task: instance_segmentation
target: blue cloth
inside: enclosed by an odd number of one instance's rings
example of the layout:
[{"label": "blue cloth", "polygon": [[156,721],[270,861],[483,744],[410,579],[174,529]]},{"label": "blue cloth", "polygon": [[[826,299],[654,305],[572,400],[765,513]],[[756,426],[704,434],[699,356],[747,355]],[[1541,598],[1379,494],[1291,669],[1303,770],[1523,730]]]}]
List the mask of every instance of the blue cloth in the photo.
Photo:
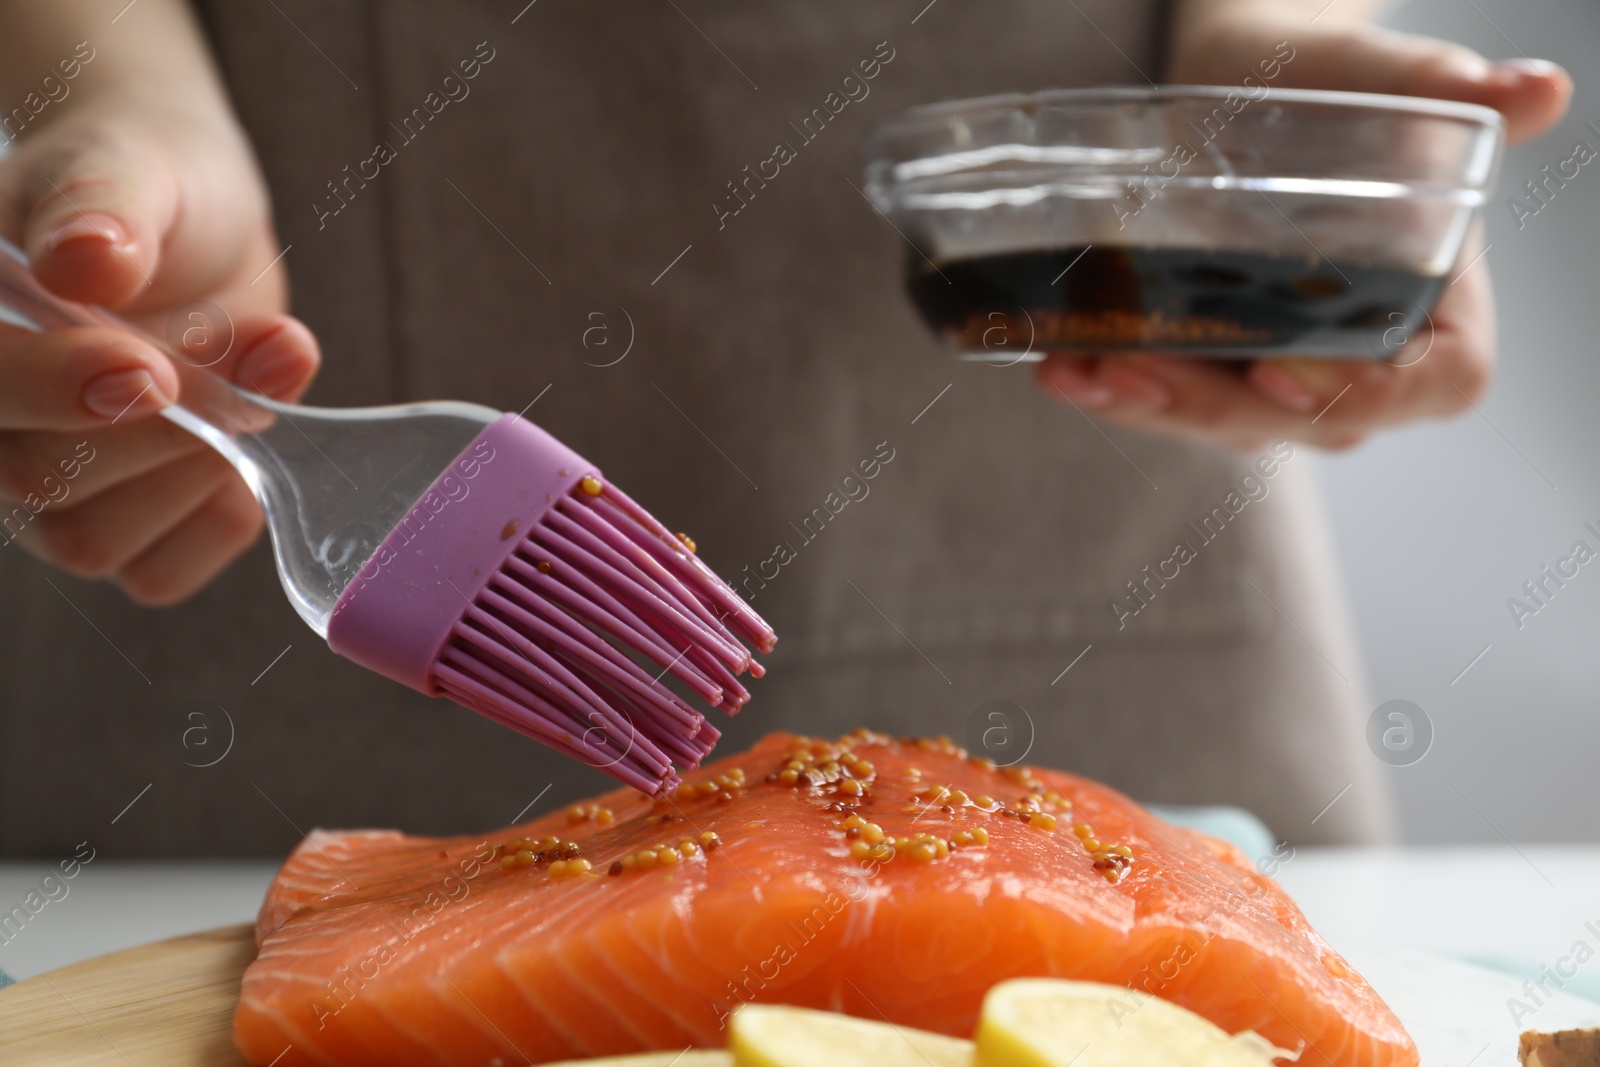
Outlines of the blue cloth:
[{"label": "blue cloth", "polygon": [[1555,988],[1562,994],[1600,1002],[1600,976],[1580,972],[1570,979],[1552,978],[1549,969],[1530,959],[1474,956],[1465,955],[1460,957],[1463,961],[1517,978],[1546,983],[1546,988]]},{"label": "blue cloth", "polygon": [[1147,805],[1148,810],[1170,823],[1207,834],[1235,845],[1259,866],[1274,853],[1275,838],[1263,822],[1245,809],[1227,806],[1179,806]]},{"label": "blue cloth", "polygon": [[0,970],[0,989],[3,989],[8,986],[15,983],[15,980],[13,979],[2,970]]}]

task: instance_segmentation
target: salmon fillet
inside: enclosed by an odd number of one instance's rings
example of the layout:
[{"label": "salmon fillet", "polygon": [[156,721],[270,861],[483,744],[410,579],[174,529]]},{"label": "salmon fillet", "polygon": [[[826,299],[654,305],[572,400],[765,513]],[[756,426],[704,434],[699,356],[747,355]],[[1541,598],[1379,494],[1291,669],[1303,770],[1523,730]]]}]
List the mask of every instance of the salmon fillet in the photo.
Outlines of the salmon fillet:
[{"label": "salmon fillet", "polygon": [[1314,1066],[1411,1067],[1416,1047],[1376,992],[1329,948],[1280,889],[1232,846],[1165,823],[1112,789],[1069,774],[1022,766],[997,768],[944,740],[901,741],[859,731],[833,742],[774,733],[750,750],[698,771],[671,796],[654,800],[626,790],[489,835],[436,839],[385,831],[313,832],[291,855],[269,890],[257,921],[258,957],[246,971],[234,1024],[234,1044],[251,1065],[491,1065],[724,1044],[727,1014],[742,1001],[783,1002],[966,1037],[972,1035],[984,993],[997,981],[1020,976],[1067,977],[1135,987],[1184,1005],[1229,1031],[1254,1030]]}]

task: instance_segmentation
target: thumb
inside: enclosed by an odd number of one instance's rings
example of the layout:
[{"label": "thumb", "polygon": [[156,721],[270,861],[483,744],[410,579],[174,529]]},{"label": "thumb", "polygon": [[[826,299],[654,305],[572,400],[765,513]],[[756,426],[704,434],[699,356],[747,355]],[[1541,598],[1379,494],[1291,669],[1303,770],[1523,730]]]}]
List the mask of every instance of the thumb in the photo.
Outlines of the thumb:
[{"label": "thumb", "polygon": [[36,277],[46,288],[65,299],[115,308],[126,304],[147,287],[157,271],[163,237],[176,215],[175,183],[168,167],[154,152],[142,151],[131,142],[101,137],[87,143],[70,144],[38,161],[24,180],[25,218],[22,228],[23,244]]},{"label": "thumb", "polygon": [[1284,85],[1443,99],[1483,105],[1502,112],[1506,120],[1509,140],[1516,141],[1536,137],[1554,126],[1565,114],[1574,89],[1570,74],[1553,62],[1523,58],[1492,62],[1463,45],[1360,23],[1318,26],[1313,34],[1297,33],[1287,38],[1298,54],[1284,66]]}]

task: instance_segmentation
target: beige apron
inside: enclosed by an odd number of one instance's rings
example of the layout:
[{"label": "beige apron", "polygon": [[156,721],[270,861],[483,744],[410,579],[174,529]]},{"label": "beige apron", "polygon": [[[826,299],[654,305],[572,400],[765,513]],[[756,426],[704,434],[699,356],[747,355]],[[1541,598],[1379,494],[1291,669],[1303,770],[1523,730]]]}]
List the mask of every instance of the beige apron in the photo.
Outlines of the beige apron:
[{"label": "beige apron", "polygon": [[[749,707],[729,724],[728,752],[774,728],[830,734],[858,726],[988,740],[999,749],[1096,777],[1150,802],[1242,803],[1297,842],[1370,840],[1384,833],[1383,798],[1364,740],[1365,698],[1303,452],[1243,493],[1249,460],[1102,427],[1037,393],[1027,372],[955,363],[918,322],[900,288],[905,245],[859,194],[862,134],[871,119],[918,102],[1022,89],[1159,79],[1159,6],[1125,0],[857,3],[610,2],[349,3],[204,4],[221,63],[272,188],[297,311],[321,336],[327,363],[310,401],[338,406],[452,396],[529,413],[674,527],[688,530],[711,566],[737,582],[782,635]],[[0,562],[9,638],[0,646],[0,846],[10,853],[63,854],[87,837],[110,854],[279,854],[314,824],[462,833],[610,786],[609,780],[445,701],[431,701],[333,656],[290,611],[262,546],[195,601],[162,613],[131,607],[114,590],[48,573],[15,553]],[[782,141],[796,155],[765,185],[745,181]],[[1170,563],[1179,540],[1197,549],[1191,562]]]}]

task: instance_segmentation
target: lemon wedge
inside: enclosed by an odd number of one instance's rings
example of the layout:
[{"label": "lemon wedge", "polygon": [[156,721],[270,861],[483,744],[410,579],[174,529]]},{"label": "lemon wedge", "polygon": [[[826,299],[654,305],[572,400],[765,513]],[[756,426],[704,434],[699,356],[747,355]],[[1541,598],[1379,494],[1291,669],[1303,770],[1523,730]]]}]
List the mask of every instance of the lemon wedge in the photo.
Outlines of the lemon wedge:
[{"label": "lemon wedge", "polygon": [[1234,1036],[1179,1005],[1120,986],[1049,979],[1019,979],[996,984],[985,998],[977,1034],[975,1067],[1144,1067],[1270,1067],[1280,1057],[1294,1058],[1296,1054],[1279,1051],[1254,1032]]},{"label": "lemon wedge", "polygon": [[730,1044],[734,1067],[972,1067],[974,1043],[924,1031],[829,1012],[778,1005],[745,1004],[735,1010],[730,1025]]}]

